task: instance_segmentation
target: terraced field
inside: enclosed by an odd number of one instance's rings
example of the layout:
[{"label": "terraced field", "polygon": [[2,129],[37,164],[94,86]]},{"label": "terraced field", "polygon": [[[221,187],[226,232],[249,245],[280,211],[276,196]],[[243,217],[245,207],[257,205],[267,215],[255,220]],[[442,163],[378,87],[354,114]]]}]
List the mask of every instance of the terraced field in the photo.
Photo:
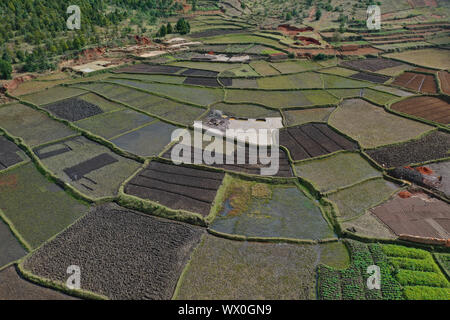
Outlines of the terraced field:
[{"label": "terraced field", "polygon": [[[0,105],[0,299],[115,299],[147,300],[232,299],[407,300],[420,299],[450,300],[448,240],[450,236],[450,130],[448,42],[444,40],[449,25],[436,16],[450,13],[435,1],[383,1],[383,30],[369,33],[357,22],[366,19],[365,5],[333,1],[331,10],[316,2],[310,8],[300,1],[221,1],[195,1],[196,12],[185,12],[192,29],[189,34],[151,38],[153,43],[126,53],[125,65],[100,74],[80,76],[63,70],[41,76],[8,91],[8,103]],[[230,138],[227,129],[274,130],[269,142],[254,148],[250,137],[223,142],[222,137]],[[76,264],[82,269],[80,289],[69,290],[67,267]],[[381,289],[369,289],[367,267],[375,265],[381,269]],[[108,47],[105,56],[114,60],[124,52]],[[152,26],[145,24],[147,32],[157,31],[161,18]],[[342,13],[356,18],[339,25]],[[150,50],[167,51],[153,58]],[[182,164],[172,161],[175,154],[183,159]],[[201,122],[205,136],[196,131]],[[346,32],[329,32],[346,27]],[[144,54],[138,61],[131,56]],[[323,16],[315,15],[319,6]],[[167,19],[175,25],[174,15]],[[285,12],[292,7],[292,17]]]}]

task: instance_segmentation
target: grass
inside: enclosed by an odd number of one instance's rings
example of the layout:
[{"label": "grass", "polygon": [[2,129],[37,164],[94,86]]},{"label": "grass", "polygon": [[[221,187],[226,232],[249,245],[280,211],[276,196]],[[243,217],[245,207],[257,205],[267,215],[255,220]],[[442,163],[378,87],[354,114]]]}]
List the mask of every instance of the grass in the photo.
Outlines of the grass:
[{"label": "grass", "polygon": [[171,136],[173,131],[177,129],[177,127],[160,121],[155,122],[136,130],[122,135],[112,140],[112,142],[120,148],[137,155],[145,157],[154,156],[158,155],[163,149],[166,146],[171,142]]},{"label": "grass", "polygon": [[310,122],[327,122],[328,118],[335,108],[314,108],[316,109],[296,110],[292,110],[284,111],[285,118],[288,126],[299,125],[304,124]]},{"label": "grass", "polygon": [[110,78],[125,79],[134,79],[143,81],[156,82],[168,83],[177,84],[181,84],[185,81],[186,77],[180,76],[161,75],[139,74],[115,74]]},{"label": "grass", "polygon": [[366,160],[356,153],[339,153],[332,156],[316,160],[309,160],[295,165],[295,169],[299,177],[304,178],[312,182],[317,189],[322,192],[328,192],[354,184],[375,177],[381,177],[381,173],[372,167]]},{"label": "grass", "polygon": [[276,75],[280,74],[280,72],[271,66],[271,64],[266,61],[262,60],[258,60],[260,61],[254,61],[250,62],[250,66],[259,74],[263,76]]},{"label": "grass", "polygon": [[212,106],[211,109],[221,110],[225,114],[230,116],[246,118],[258,118],[275,117],[279,117],[281,116],[279,112],[275,110],[268,109],[260,106],[248,104],[234,104],[220,103]]},{"label": "grass", "polygon": [[333,233],[329,226],[322,216],[320,208],[294,185],[288,186],[278,186],[249,182],[236,179],[230,183],[225,192],[225,200],[215,219],[211,225],[211,229],[228,234],[234,234],[251,237],[263,237],[301,239],[316,239],[333,238]]},{"label": "grass", "polygon": [[270,65],[281,73],[284,74],[291,73],[295,73],[299,72],[316,70],[317,69],[321,67],[316,63],[309,60],[294,60],[296,61],[274,62],[270,64]]},{"label": "grass", "polygon": [[21,104],[12,104],[0,108],[0,127],[7,130],[10,134],[22,138],[29,146],[35,146],[66,137],[77,134],[78,133],[58,121],[52,119],[43,113],[32,108]]},{"label": "grass", "polygon": [[448,50],[433,48],[428,49],[414,50],[388,54],[385,56],[396,59],[415,64],[420,66],[439,69],[446,69],[450,68],[450,62],[448,58]]},{"label": "grass", "polygon": [[0,174],[0,204],[1,209],[19,233],[28,243],[34,249],[50,238],[64,229],[87,212],[88,206],[80,202],[69,196],[59,187],[49,181],[39,173],[31,162],[25,165],[3,174]]},{"label": "grass", "polygon": [[[247,300],[275,299],[279,300],[292,299],[315,299],[315,265],[320,261],[319,250],[323,248],[325,262],[337,265],[343,265],[348,258],[347,250],[329,245],[296,245],[233,241],[205,235],[200,244],[194,252],[192,258],[180,278],[174,298],[178,300],[218,299]],[[326,252],[333,249],[333,258]]]},{"label": "grass", "polygon": [[315,105],[320,105],[333,104],[338,102],[336,98],[335,98],[325,91],[318,90],[286,91],[268,91],[246,90],[226,90],[226,101],[239,103],[254,103],[263,105],[274,108],[280,108],[297,107]]},{"label": "grass", "polygon": [[355,80],[335,75],[326,74],[322,74],[322,76],[324,84],[324,88],[328,89],[339,88],[362,88],[370,86],[371,84],[367,82]]},{"label": "grass", "polygon": [[96,116],[85,119],[75,122],[75,125],[103,138],[108,139],[124,133],[131,130],[154,121],[155,119],[132,110],[122,109],[114,112],[101,114]]},{"label": "grass", "polygon": [[345,220],[356,218],[364,214],[369,209],[388,199],[400,187],[381,178],[373,180],[370,180],[332,194],[327,195],[327,198],[334,202],[337,206],[339,210],[338,219]]},{"label": "grass", "polygon": [[218,89],[195,87],[190,87],[179,85],[168,84],[150,83],[118,79],[116,80],[112,80],[112,82],[129,86],[145,90],[157,94],[173,98],[177,100],[199,105],[206,106],[223,100],[223,89]]},{"label": "grass", "polygon": [[333,67],[325,69],[319,71],[322,73],[323,73],[341,76],[348,77],[354,74],[358,73],[358,71],[353,70],[344,68],[342,67]]},{"label": "grass", "polygon": [[[57,144],[60,147],[69,146],[72,151],[41,160],[46,167],[58,177],[78,190],[82,193],[96,199],[104,197],[115,197],[122,182],[132,175],[140,166],[140,163],[134,161],[117,155],[113,153],[105,147],[97,143],[91,141],[83,137],[77,137],[77,138],[64,141]],[[109,165],[86,174],[83,178],[77,181],[72,181],[63,170],[105,153],[109,154],[118,161]],[[45,149],[39,151],[44,153],[55,148],[55,145],[50,145]]]},{"label": "grass", "polygon": [[98,95],[91,93],[89,93],[78,97],[80,98],[79,99],[86,101],[95,105],[102,109],[104,113],[115,111],[122,109],[124,107],[120,105],[107,100]]},{"label": "grass", "polygon": [[249,34],[227,34],[229,35],[216,36],[212,37],[200,38],[198,40],[208,44],[250,44],[250,43],[266,45],[280,49],[286,49],[287,47],[279,42],[279,41],[267,38]]},{"label": "grass", "polygon": [[59,87],[54,87],[40,92],[29,95],[21,96],[21,99],[32,103],[38,105],[45,105],[50,103],[68,98],[79,95],[85,93],[85,91],[76,88],[66,87],[61,87],[57,86]]},{"label": "grass", "polygon": [[406,119],[389,113],[382,108],[378,107],[360,99],[352,99],[350,100],[345,100],[330,117],[329,123],[343,133],[358,141],[365,148],[374,148],[379,146],[397,143],[412,139],[434,128],[433,127],[411,120]]},{"label": "grass", "polygon": [[323,88],[323,83],[320,74],[311,72],[308,72],[291,75],[286,75],[263,78],[257,79],[258,87],[262,89],[304,89],[319,88]]}]

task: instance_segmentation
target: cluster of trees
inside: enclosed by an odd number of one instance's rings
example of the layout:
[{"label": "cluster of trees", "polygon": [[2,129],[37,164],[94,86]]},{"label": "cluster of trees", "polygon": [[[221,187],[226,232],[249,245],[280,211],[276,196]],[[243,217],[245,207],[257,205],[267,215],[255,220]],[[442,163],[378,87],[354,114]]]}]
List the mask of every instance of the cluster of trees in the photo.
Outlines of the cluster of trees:
[{"label": "cluster of trees", "polygon": [[[182,5],[174,0],[39,0],[1,0],[0,5],[0,53],[7,52],[11,59],[5,63],[15,64],[19,63],[24,64],[24,71],[39,71],[54,68],[52,61],[56,56],[78,51],[90,44],[100,45],[100,41],[118,41],[118,37],[129,38],[125,30],[119,31],[119,25],[127,19],[131,19],[135,17],[130,15],[130,9],[142,15],[145,13],[146,20],[150,23],[156,23],[159,17],[167,17],[182,9]],[[67,20],[70,14],[66,14],[67,8],[72,5],[78,5],[81,10],[81,30],[67,31]]]},{"label": "cluster of trees", "polygon": [[170,22],[166,25],[162,25],[159,30],[157,34],[157,37],[164,37],[168,34],[177,33],[183,34],[182,35],[190,33],[190,23],[183,18],[180,18],[175,26],[175,28],[173,28]]}]

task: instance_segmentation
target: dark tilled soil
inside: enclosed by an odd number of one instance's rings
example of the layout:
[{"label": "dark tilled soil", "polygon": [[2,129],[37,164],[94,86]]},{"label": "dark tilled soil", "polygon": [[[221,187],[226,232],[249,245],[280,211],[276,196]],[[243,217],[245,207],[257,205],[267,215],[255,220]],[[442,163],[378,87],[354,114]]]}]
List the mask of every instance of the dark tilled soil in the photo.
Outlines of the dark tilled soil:
[{"label": "dark tilled soil", "polygon": [[350,76],[350,77],[354,79],[368,81],[376,83],[384,83],[390,79],[388,76],[378,75],[371,74],[362,72],[361,72]]},{"label": "dark tilled soil", "polygon": [[289,149],[291,156],[294,160],[301,160],[315,157],[341,150],[354,150],[358,148],[357,144],[340,135],[325,124],[307,124],[304,125],[293,127],[280,131],[280,144]]},{"label": "dark tilled soil", "polygon": [[2,136],[0,136],[0,170],[2,170],[14,165],[18,163],[23,161],[21,157],[16,153],[20,151],[20,148],[12,142],[6,138]]},{"label": "dark tilled soil", "polygon": [[178,279],[192,251],[198,243],[204,231],[202,228],[161,219],[131,211],[110,203],[98,206],[78,222],[39,249],[25,261],[24,267],[34,274],[65,283],[68,277],[66,270],[69,265],[78,265],[81,270],[81,288],[107,296],[112,299],[149,299],[153,300],[168,299],[172,297]]},{"label": "dark tilled soil", "polygon": [[235,34],[244,33],[248,32],[248,31],[240,29],[210,29],[208,30],[202,31],[189,34],[189,37],[194,38],[199,38],[216,36],[220,35]]},{"label": "dark tilled soil", "polygon": [[[21,245],[15,237],[8,226],[0,219],[0,267],[5,265],[22,257],[26,255],[26,251]],[[1,289],[0,291],[0,297],[1,295]]]},{"label": "dark tilled soil", "polygon": [[77,300],[79,299],[64,294],[32,283],[20,277],[15,268],[15,266],[10,266],[0,272],[0,300]]},{"label": "dark tilled soil", "polygon": [[41,152],[39,151],[48,146],[41,147],[34,150],[35,154],[39,157],[37,158],[41,159],[41,160],[49,158],[72,151],[72,150],[69,146],[65,145],[66,146],[62,147],[59,149],[47,152]]},{"label": "dark tilled soil", "polygon": [[222,77],[221,76],[220,81],[223,85],[223,86],[227,87],[231,87],[233,84],[233,79],[231,78]]},{"label": "dark tilled soil", "polygon": [[430,237],[446,239],[450,238],[450,211],[448,205],[442,201],[420,192],[413,192],[413,196],[405,199],[397,195],[391,200],[375,208],[370,210],[397,235],[404,234],[425,237]]},{"label": "dark tilled soil", "polygon": [[183,84],[196,85],[200,86],[215,87],[221,87],[221,83],[220,85],[216,78],[200,77],[188,77],[184,80]]},{"label": "dark tilled soil", "polygon": [[420,139],[400,144],[366,151],[376,162],[387,168],[403,166],[415,163],[419,163],[431,160],[448,157],[450,149],[450,134],[442,132],[433,132]]},{"label": "dark tilled soil", "polygon": [[421,97],[415,97],[401,101],[392,105],[392,109],[397,111],[443,124],[450,124],[450,104],[446,101],[442,99],[435,97],[429,97],[423,96]]},{"label": "dark tilled soil", "polygon": [[381,58],[370,58],[366,59],[356,60],[342,62],[341,65],[344,66],[361,70],[364,70],[374,72],[384,69],[399,66],[405,64],[400,62],[392,60]]},{"label": "dark tilled soil", "polygon": [[[226,157],[225,155],[219,155],[218,158],[222,159],[222,164],[215,163],[213,164],[207,164],[203,162],[202,164],[231,171],[246,173],[248,174],[261,175],[261,168],[268,167],[270,166],[266,164],[262,164],[261,160],[265,160],[270,161],[270,152],[268,152],[268,159],[262,159],[258,156],[258,164],[249,164],[249,150],[250,149],[246,148],[245,153],[245,164],[237,164],[237,154],[238,153],[234,152],[233,157],[233,164],[227,164]],[[279,156],[278,160],[279,164],[279,170],[275,176],[286,177],[292,177],[293,175],[289,161],[285,152],[280,149],[279,152]],[[162,156],[167,159],[171,159],[171,153],[173,148],[170,149]],[[194,147],[191,147],[191,163],[194,163],[194,155],[195,151]],[[215,152],[211,155],[215,158]],[[184,156],[181,152],[180,157]]]},{"label": "dark tilled soil", "polygon": [[146,73],[153,74],[151,73],[158,74],[173,74],[185,69],[185,68],[173,66],[156,65],[142,64],[136,64],[138,65],[128,66],[114,71],[112,72],[119,73]]},{"label": "dark tilled soil", "polygon": [[393,84],[420,92],[425,93],[437,93],[437,88],[434,76],[432,75],[428,75],[417,73],[410,72],[406,72],[395,78]]},{"label": "dark tilled soil", "polygon": [[77,181],[83,178],[87,174],[91,172],[119,161],[107,153],[105,153],[100,155],[69,168],[65,168],[63,171],[73,180],[71,181]]},{"label": "dark tilled soil", "polygon": [[70,121],[76,121],[88,118],[103,113],[103,110],[98,106],[83,100],[76,98],[71,98],[65,100],[59,101],[45,106],[45,109],[49,110],[53,114],[58,117]]},{"label": "dark tilled soil", "polygon": [[185,210],[202,214],[203,216],[207,216],[211,210],[211,205],[222,182],[224,174],[157,162],[153,161],[149,166],[127,184],[125,188],[126,193],[145,199],[151,200],[176,210]]},{"label": "dark tilled soil", "polygon": [[187,69],[181,73],[181,75],[188,76],[206,77],[211,78],[215,78],[218,76],[219,72],[206,70],[196,69]]}]

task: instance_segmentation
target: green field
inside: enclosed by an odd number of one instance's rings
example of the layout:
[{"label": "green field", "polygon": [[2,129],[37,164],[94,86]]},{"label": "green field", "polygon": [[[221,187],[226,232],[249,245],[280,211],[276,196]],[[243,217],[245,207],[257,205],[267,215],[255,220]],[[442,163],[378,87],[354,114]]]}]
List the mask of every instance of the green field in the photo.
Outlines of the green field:
[{"label": "green field", "polygon": [[22,138],[27,145],[35,146],[77,134],[78,133],[61,123],[48,117],[45,113],[36,110],[30,107],[20,104],[10,104],[12,105],[0,106],[0,127],[6,130],[13,135]]},{"label": "green field", "polygon": [[[44,153],[68,146],[71,150],[67,152],[60,154],[41,160],[48,169],[58,177],[82,193],[96,199],[104,197],[115,197],[118,192],[119,186],[139,168],[141,164],[135,161],[125,158],[113,153],[105,147],[97,143],[91,141],[83,137],[76,137],[78,138],[63,141],[59,143],[47,146],[39,152]],[[108,165],[84,175],[81,179],[74,181],[63,171],[66,169],[105,153],[117,160],[117,162]]]},{"label": "green field", "polygon": [[358,153],[340,153],[322,159],[314,160],[308,160],[295,165],[295,169],[299,177],[306,179],[313,183],[316,189],[322,192],[328,192],[355,184],[371,178],[381,177],[381,172],[379,172],[374,168],[363,158]]},{"label": "green field", "polygon": [[88,208],[87,205],[73,198],[66,193],[58,186],[48,180],[40,174],[32,163],[28,163],[11,171],[0,175],[0,208],[11,222],[14,227],[25,240],[33,249],[37,247],[47,240],[67,227],[87,212]]},{"label": "green field", "polygon": [[434,128],[419,122],[402,118],[387,112],[382,108],[378,107],[360,99],[352,99],[350,100],[345,100],[330,117],[329,122],[333,126],[345,134],[356,140],[365,148],[374,148],[380,146],[406,141],[415,138],[424,133]]},{"label": "green field", "polygon": [[387,54],[386,57],[392,58],[411,63],[425,67],[441,69],[446,69],[450,68],[450,62],[448,58],[448,50],[432,48],[428,49],[424,49],[416,50]]},{"label": "green field", "polygon": [[252,237],[279,238],[308,239],[321,239],[334,237],[332,230],[322,216],[320,208],[294,185],[288,186],[281,186],[253,183],[235,179],[227,187],[225,194],[225,200],[215,219],[211,225],[211,229],[224,233]]},{"label": "green field", "polygon": [[214,237],[206,234],[195,251],[178,284],[176,293],[174,297],[176,300],[221,299],[244,300],[253,299],[292,299],[296,300],[316,298],[316,282],[315,267],[317,263],[326,263],[339,268],[346,267],[348,260],[347,250],[341,244],[305,245],[296,245],[233,241]]},{"label": "green field", "polygon": [[296,110],[288,110],[283,112],[288,126],[299,125],[304,124],[310,122],[327,122],[330,115],[336,108],[312,108],[314,109]]}]

